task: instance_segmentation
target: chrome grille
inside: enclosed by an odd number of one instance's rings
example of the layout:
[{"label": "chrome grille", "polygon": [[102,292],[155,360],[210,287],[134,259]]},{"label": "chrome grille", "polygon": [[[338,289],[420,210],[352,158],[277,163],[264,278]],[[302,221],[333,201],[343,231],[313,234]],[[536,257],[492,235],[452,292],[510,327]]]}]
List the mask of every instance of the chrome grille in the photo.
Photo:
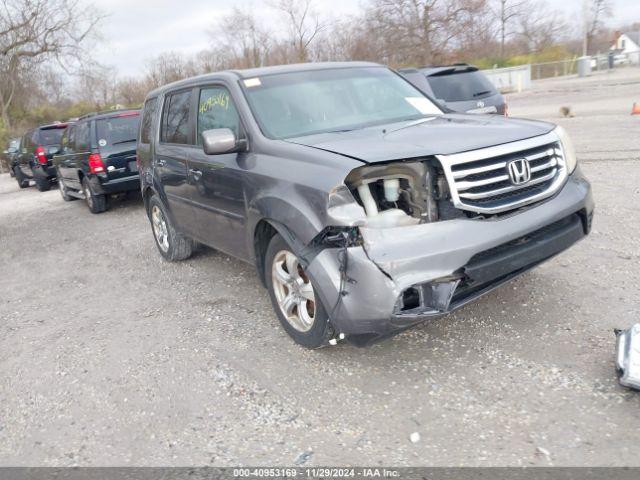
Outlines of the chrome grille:
[{"label": "chrome grille", "polygon": [[[567,177],[567,173],[561,144],[554,132],[538,137],[488,148],[458,154],[438,156],[448,181],[454,206],[461,209],[479,213],[500,213],[539,201],[552,195],[560,189]],[[530,180],[517,185],[510,177],[508,167],[511,162],[518,162],[523,159],[527,160],[530,171]]]}]

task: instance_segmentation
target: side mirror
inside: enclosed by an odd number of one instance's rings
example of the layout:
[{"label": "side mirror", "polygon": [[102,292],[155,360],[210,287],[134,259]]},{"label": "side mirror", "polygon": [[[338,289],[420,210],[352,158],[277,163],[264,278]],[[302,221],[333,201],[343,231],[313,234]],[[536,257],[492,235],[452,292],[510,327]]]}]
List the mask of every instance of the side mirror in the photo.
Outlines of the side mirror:
[{"label": "side mirror", "polygon": [[242,142],[239,142],[234,132],[228,128],[219,128],[202,132],[203,148],[206,155],[216,155],[235,152],[240,148]]}]

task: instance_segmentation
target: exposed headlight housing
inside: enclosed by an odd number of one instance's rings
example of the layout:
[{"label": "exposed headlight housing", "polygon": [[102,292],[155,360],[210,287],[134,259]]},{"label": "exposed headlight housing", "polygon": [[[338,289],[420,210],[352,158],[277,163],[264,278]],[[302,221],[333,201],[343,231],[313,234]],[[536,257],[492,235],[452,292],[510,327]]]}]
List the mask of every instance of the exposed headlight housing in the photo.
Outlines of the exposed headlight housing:
[{"label": "exposed headlight housing", "polygon": [[573,143],[570,138],[568,134],[563,127],[557,125],[555,132],[559,138],[563,153],[564,160],[569,174],[570,174],[575,170],[577,163],[577,159],[574,148]]}]

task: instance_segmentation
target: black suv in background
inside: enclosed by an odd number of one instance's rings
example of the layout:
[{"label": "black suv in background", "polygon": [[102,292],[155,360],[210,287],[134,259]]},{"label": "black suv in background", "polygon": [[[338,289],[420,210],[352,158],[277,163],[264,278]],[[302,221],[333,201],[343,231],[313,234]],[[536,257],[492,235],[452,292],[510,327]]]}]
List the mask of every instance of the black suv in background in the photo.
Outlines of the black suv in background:
[{"label": "black suv in background", "polygon": [[507,107],[505,99],[497,90],[491,82],[477,67],[465,64],[457,64],[447,66],[427,67],[416,69],[403,69],[399,72],[413,84],[425,93],[438,101],[444,106],[456,112],[466,113],[507,114]]},{"label": "black suv in background", "polygon": [[79,197],[85,199],[89,208],[92,213],[101,213],[107,209],[107,195],[140,189],[140,185],[136,157],[136,140],[138,132],[140,114],[139,110],[122,110],[85,115],[69,128],[63,137],[60,151],[54,158],[54,166],[57,171],[59,188],[64,200],[69,201]]},{"label": "black suv in background", "polygon": [[20,188],[28,188],[30,179],[34,180],[39,191],[46,191],[50,189],[52,182],[56,180],[56,171],[52,164],[53,155],[59,151],[61,138],[69,123],[57,123],[37,127],[26,132],[21,140],[21,149],[14,166],[14,174]]},{"label": "black suv in background", "polygon": [[11,178],[15,176],[14,168],[15,164],[15,160],[20,152],[20,137],[9,139],[6,150],[3,152],[5,156],[6,160],[6,164],[9,170]]}]

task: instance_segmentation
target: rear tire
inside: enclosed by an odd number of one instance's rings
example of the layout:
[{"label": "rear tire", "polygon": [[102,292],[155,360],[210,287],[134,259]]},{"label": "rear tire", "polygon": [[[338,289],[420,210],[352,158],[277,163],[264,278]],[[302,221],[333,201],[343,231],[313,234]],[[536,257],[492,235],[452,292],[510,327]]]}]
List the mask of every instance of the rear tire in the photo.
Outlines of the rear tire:
[{"label": "rear tire", "polygon": [[154,195],[149,199],[148,206],[148,215],[151,225],[156,245],[161,255],[168,261],[180,261],[189,258],[192,254],[196,243],[191,239],[178,232],[173,225],[165,207],[158,197]]},{"label": "rear tire", "polygon": [[61,176],[58,176],[58,184],[59,190],[64,201],[68,202],[71,201],[76,200],[76,197],[74,197],[68,194],[68,190],[64,183],[64,182]]},{"label": "rear tire", "polygon": [[98,194],[94,193],[90,184],[86,176],[82,180],[82,187],[86,202],[89,209],[92,213],[97,214],[104,212],[106,209],[106,197],[102,194]]},{"label": "rear tire", "polygon": [[29,186],[29,179],[25,178],[24,175],[18,166],[14,167],[14,172],[16,180],[18,184],[21,189],[28,188]]},{"label": "rear tire", "polygon": [[51,187],[51,181],[47,178],[34,177],[34,178],[38,191],[42,192],[49,191]]},{"label": "rear tire", "polygon": [[329,317],[319,298],[315,294],[311,281],[302,268],[291,248],[280,235],[276,234],[271,239],[265,257],[265,271],[266,283],[274,310],[283,328],[295,342],[307,348],[314,349],[327,345],[334,332],[329,321]]}]

